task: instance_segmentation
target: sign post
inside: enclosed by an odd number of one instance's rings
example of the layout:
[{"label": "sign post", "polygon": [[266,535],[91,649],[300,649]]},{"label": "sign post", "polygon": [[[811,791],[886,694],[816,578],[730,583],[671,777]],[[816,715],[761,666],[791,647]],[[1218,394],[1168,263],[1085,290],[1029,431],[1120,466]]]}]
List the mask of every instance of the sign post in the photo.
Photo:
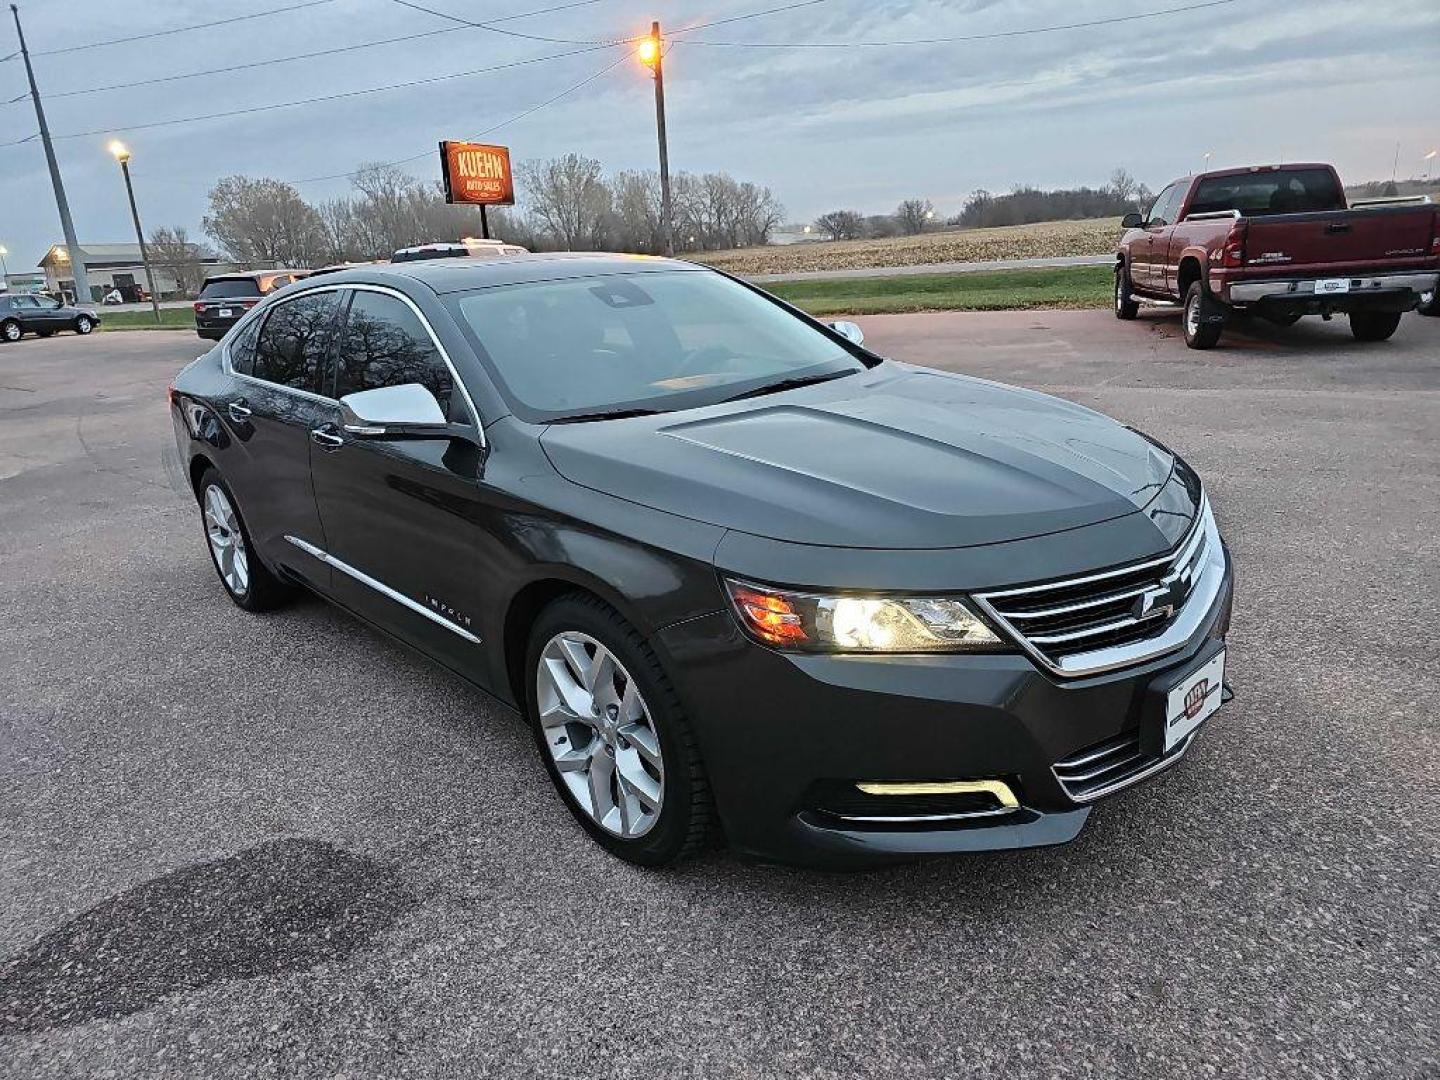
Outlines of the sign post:
[{"label": "sign post", "polygon": [[490,205],[513,205],[515,200],[512,174],[508,147],[495,145],[455,141],[441,141],[439,145],[446,203],[479,205],[481,213],[482,237],[490,239],[486,207]]}]

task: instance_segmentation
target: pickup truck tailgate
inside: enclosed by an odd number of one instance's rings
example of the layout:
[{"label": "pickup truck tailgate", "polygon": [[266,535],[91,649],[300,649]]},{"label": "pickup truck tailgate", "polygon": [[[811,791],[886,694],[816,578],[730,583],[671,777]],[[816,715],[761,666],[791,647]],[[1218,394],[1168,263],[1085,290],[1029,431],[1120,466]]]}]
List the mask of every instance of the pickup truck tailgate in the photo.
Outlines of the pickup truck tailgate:
[{"label": "pickup truck tailgate", "polygon": [[1437,208],[1429,204],[1378,208],[1290,214],[1247,218],[1246,265],[1252,267],[1268,266],[1322,270],[1329,266],[1371,270],[1394,267],[1411,267],[1428,256],[1436,226]]}]

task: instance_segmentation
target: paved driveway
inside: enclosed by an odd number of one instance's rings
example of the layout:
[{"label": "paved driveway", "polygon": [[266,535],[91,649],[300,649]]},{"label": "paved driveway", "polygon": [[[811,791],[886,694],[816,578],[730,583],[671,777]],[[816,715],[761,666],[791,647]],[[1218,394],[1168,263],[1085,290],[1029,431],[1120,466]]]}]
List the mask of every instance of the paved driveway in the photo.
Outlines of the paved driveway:
[{"label": "paved driveway", "polygon": [[166,379],[200,349],[189,334],[122,333],[0,345],[0,1076],[478,1076],[1434,1077],[1440,1074],[1440,854],[1440,636],[1434,631],[1440,598],[1440,321],[1408,316],[1391,344],[1358,347],[1340,323],[1232,335],[1230,349],[1188,352],[1171,317],[1120,325],[1103,312],[879,316],[862,321],[873,345],[895,356],[1021,383],[1100,407],[1170,442],[1205,474],[1241,570],[1229,674],[1238,692],[1177,770],[1102,805],[1079,840],[1061,849],[947,859],[847,877],[744,864],[718,853],[670,874],[645,873],[614,861],[585,840],[550,791],[521,724],[474,689],[316,600],[264,619],[244,615],[225,600],[203,547],[197,515],[166,479]]}]

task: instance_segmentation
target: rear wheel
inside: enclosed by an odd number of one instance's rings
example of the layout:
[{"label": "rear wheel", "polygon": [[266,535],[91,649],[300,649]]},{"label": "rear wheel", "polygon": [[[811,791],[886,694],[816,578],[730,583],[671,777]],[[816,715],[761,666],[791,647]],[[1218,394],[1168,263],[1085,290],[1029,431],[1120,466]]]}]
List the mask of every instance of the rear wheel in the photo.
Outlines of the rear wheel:
[{"label": "rear wheel", "polygon": [[1352,334],[1357,340],[1365,342],[1377,342],[1386,340],[1394,333],[1400,322],[1401,312],[1367,311],[1353,311],[1349,317]]},{"label": "rear wheel", "polygon": [[92,332],[94,323],[88,316],[82,315],[75,320],[75,331],[81,335],[87,335]]},{"label": "rear wheel", "polygon": [[1422,301],[1416,309],[1421,315],[1433,317],[1440,316],[1440,289],[1422,295]]},{"label": "rear wheel", "polygon": [[577,593],[558,599],[541,613],[530,635],[527,653],[527,711],[543,762],[568,809],[591,837],[613,854],[635,864],[654,867],[669,865],[699,850],[707,837],[712,812],[709,790],[697,746],[677,694],[654,653],[639,634],[616,611],[590,595]]},{"label": "rear wheel", "polygon": [[1114,307],[1116,318],[1123,320],[1133,320],[1138,316],[1139,304],[1133,298],[1131,294],[1131,284],[1127,267],[1123,263],[1117,265],[1115,273]]},{"label": "rear wheel", "polygon": [[1194,281],[1190,285],[1186,295],[1182,320],[1186,345],[1193,349],[1211,349],[1218,343],[1223,327],[1223,322],[1215,317],[1214,305],[1206,295],[1201,281]]},{"label": "rear wheel", "polygon": [[0,323],[0,340],[7,342],[12,342],[19,341],[23,333],[21,326],[18,322],[12,319]]},{"label": "rear wheel", "polygon": [[215,469],[209,468],[203,475],[199,487],[201,508],[206,537],[214,565],[227,593],[236,604],[247,611],[260,612],[281,606],[293,595],[293,587],[277,578],[255,557],[250,536],[231,493]]}]

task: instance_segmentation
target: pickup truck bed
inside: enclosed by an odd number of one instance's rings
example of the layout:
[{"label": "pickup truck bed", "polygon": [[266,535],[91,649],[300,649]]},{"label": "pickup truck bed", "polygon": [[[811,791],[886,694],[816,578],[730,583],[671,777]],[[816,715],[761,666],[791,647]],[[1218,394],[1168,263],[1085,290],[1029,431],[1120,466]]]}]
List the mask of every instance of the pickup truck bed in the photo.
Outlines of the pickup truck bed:
[{"label": "pickup truck bed", "polygon": [[1356,338],[1379,341],[1392,334],[1403,312],[1433,300],[1440,277],[1440,208],[1423,199],[1378,200],[1347,207],[1339,179],[1329,166],[1307,164],[1221,171],[1183,178],[1166,187],[1143,220],[1132,214],[1116,255],[1116,314],[1122,318],[1133,317],[1139,302],[1184,305],[1186,342],[1197,349],[1214,346],[1229,315],[1247,310],[1285,326],[1306,314],[1349,314]]}]

